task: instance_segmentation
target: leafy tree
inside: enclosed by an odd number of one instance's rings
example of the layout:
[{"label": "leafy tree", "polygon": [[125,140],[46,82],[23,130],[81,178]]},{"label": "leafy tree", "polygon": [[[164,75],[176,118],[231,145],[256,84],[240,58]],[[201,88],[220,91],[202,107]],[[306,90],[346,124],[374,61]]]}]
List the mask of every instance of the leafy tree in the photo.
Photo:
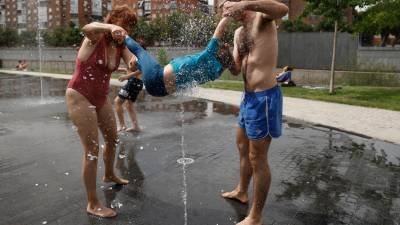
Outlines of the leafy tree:
[{"label": "leafy tree", "polygon": [[334,92],[334,82],[335,66],[336,46],[337,34],[338,30],[346,27],[347,22],[343,19],[345,18],[344,13],[346,9],[361,5],[361,1],[367,1],[365,0],[306,0],[307,4],[303,12],[302,16],[315,15],[320,16],[321,21],[320,28],[322,24],[325,29],[330,27],[333,23],[334,30],[332,58],[331,68],[330,89],[329,91],[332,95]]},{"label": "leafy tree", "polygon": [[37,46],[37,36],[36,31],[22,31],[19,36],[19,43],[23,46]]},{"label": "leafy tree", "polygon": [[0,46],[13,47],[17,45],[18,41],[18,33],[16,29],[9,28],[5,28],[5,29],[0,28]]},{"label": "leafy tree", "polygon": [[290,20],[283,21],[281,25],[283,29],[284,30],[288,32],[310,32],[314,31],[314,28],[310,25],[303,22],[302,18],[299,18],[291,22]]},{"label": "leafy tree", "polygon": [[55,28],[47,30],[44,32],[43,37],[45,43],[50,46],[59,47],[74,46],[79,45],[83,37],[80,33],[79,29],[71,27],[55,27]]},{"label": "leafy tree", "polygon": [[187,16],[182,12],[180,11],[178,11],[173,13],[166,18],[167,34],[169,40],[170,40],[173,45],[176,45],[180,43],[180,35],[182,31],[184,25],[184,21],[187,20]]},{"label": "leafy tree", "polygon": [[154,43],[154,39],[155,39],[153,31],[149,23],[143,19],[141,18],[140,17],[136,26],[133,30],[132,37],[139,39],[139,38],[144,39],[149,46],[150,46]]},{"label": "leafy tree", "polygon": [[389,35],[392,34],[396,36],[396,40],[400,38],[400,0],[390,0],[380,1],[376,0],[368,9],[360,14],[355,24],[355,30],[361,33],[373,35],[376,34],[380,34],[382,38],[382,46],[386,46],[386,41]]}]

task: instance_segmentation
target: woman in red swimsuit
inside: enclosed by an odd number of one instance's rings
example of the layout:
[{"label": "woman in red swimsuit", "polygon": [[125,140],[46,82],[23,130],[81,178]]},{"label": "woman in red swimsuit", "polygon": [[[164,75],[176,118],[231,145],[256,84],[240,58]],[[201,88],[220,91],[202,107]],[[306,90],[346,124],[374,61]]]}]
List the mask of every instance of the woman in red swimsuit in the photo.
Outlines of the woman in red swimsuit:
[{"label": "woman in red swimsuit", "polygon": [[99,128],[105,140],[105,145],[103,155],[105,170],[104,182],[113,182],[123,185],[130,181],[121,178],[116,175],[114,171],[114,162],[116,146],[118,139],[116,122],[112,106],[107,96],[111,73],[117,69],[122,58],[128,66],[133,55],[123,44],[123,34],[132,30],[136,23],[137,19],[134,11],[126,6],[118,7],[111,11],[103,23],[94,22],[86,25],[82,28],[85,36],[78,53],[76,61],[76,66],[74,74],[68,85],[66,92],[66,99],[69,115],[77,130],[84,148],[83,167],[83,178],[87,193],[88,202],[87,209],[88,213],[101,217],[111,217],[116,216],[116,212],[111,209],[104,206],[97,197],[96,192],[97,159],[99,154],[98,129]]}]

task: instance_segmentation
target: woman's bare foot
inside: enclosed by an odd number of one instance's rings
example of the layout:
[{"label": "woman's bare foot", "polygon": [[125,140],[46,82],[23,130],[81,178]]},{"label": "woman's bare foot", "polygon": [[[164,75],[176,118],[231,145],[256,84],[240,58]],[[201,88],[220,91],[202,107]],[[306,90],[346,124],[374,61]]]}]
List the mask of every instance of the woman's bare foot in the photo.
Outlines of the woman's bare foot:
[{"label": "woman's bare foot", "polygon": [[103,177],[103,181],[107,183],[112,182],[117,183],[115,184],[125,185],[129,183],[129,181],[125,179],[123,179],[114,175],[112,176],[105,176]]},{"label": "woman's bare foot", "polygon": [[257,220],[249,217],[247,217],[239,223],[235,224],[238,225],[262,225],[262,224],[261,220]]},{"label": "woman's bare foot", "polygon": [[117,130],[117,132],[119,132],[126,131],[126,127],[124,126],[120,126]]},{"label": "woman's bare foot", "polygon": [[95,216],[106,218],[114,217],[117,216],[117,213],[113,210],[109,208],[105,207],[100,203],[93,205],[88,204],[87,209],[87,213],[88,213]]},{"label": "woman's bare foot", "polygon": [[222,197],[230,199],[236,200],[244,204],[247,204],[248,202],[248,196],[247,192],[241,192],[235,189],[236,190],[234,190],[230,192],[225,192],[221,194],[222,196]]}]

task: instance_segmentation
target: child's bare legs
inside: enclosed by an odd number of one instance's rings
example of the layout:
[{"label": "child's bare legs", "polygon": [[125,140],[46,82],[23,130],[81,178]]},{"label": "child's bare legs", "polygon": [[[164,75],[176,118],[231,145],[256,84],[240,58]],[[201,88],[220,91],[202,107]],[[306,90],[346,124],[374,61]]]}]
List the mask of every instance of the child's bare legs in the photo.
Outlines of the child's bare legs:
[{"label": "child's bare legs", "polygon": [[116,111],[119,123],[119,127],[117,131],[122,131],[126,130],[126,125],[124,120],[124,116],[123,107],[124,100],[118,96],[114,99],[115,111]]},{"label": "child's bare legs", "polygon": [[131,101],[126,101],[125,105],[129,115],[131,119],[132,125],[132,127],[126,129],[126,131],[140,131],[140,129],[137,118],[136,112],[134,107],[134,103]]}]

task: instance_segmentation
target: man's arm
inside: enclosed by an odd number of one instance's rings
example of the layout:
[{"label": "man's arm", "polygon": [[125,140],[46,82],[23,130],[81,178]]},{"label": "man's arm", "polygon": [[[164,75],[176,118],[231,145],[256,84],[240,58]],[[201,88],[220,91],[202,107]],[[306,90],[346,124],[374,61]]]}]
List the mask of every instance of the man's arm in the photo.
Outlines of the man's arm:
[{"label": "man's arm", "polygon": [[223,8],[223,16],[231,16],[238,12],[239,11],[243,11],[247,10],[251,11],[260,12],[264,14],[264,17],[272,20],[281,18],[287,14],[288,12],[288,7],[284,4],[275,0],[246,0],[248,1],[232,2],[228,1],[224,3]]},{"label": "man's arm", "polygon": [[240,33],[242,29],[242,26],[235,31],[234,38],[234,46],[232,54],[233,54],[233,63],[231,67],[229,69],[232,74],[236,76],[240,74],[242,65],[242,61],[239,54],[238,47]]}]

